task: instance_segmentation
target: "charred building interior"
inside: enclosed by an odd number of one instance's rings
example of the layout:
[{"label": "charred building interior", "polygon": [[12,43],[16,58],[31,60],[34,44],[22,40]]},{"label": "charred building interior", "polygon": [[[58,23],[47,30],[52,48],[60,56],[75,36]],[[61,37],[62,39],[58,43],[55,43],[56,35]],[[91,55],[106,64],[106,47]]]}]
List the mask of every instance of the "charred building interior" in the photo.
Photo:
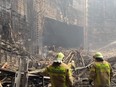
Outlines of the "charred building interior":
[{"label": "charred building interior", "polygon": [[106,60],[111,63],[112,68],[114,73],[111,83],[111,87],[116,87],[116,52],[115,54],[116,48],[116,39],[115,41],[116,35],[116,11],[115,13],[116,5],[116,0],[0,0],[0,83],[1,87],[50,87],[51,85],[49,76],[37,75],[44,70],[46,66],[50,65],[54,60],[58,52],[62,52],[64,54],[64,58],[62,61],[67,64],[67,65],[73,61],[75,62],[75,69],[73,69],[73,73],[75,78],[74,81],[75,82],[74,87],[93,87],[89,84],[88,77],[88,68],[91,64],[93,62],[92,58],[94,53],[98,51],[102,52]]}]

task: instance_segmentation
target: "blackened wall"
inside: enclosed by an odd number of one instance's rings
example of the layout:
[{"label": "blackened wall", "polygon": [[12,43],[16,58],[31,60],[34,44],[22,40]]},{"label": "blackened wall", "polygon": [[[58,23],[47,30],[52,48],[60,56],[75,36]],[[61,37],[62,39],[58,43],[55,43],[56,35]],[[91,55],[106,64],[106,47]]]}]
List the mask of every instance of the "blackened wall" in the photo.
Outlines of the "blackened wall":
[{"label": "blackened wall", "polygon": [[66,48],[80,48],[78,47],[83,46],[83,42],[84,44],[83,39],[84,37],[83,32],[83,28],[78,26],[73,25],[69,25],[65,23],[51,19],[47,18],[45,18],[45,24],[43,34],[43,44],[46,45],[50,46],[54,45],[59,46]]}]

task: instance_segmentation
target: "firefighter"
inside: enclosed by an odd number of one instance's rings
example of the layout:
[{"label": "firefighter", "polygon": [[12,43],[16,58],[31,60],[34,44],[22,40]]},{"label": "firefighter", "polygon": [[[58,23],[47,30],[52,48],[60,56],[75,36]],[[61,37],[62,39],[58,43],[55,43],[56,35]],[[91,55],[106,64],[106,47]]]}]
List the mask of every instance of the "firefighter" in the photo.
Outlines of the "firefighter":
[{"label": "firefighter", "polygon": [[69,66],[62,62],[62,61],[64,57],[64,54],[60,52],[60,53],[57,54],[56,58],[53,63],[54,64],[52,64],[46,68],[44,72],[43,73],[47,75],[48,74],[50,76],[51,82],[52,87],[72,87],[73,85],[73,80],[72,73],[69,67],[67,67]]},{"label": "firefighter", "polygon": [[96,53],[93,57],[95,61],[93,62],[89,68],[90,69],[89,78],[89,82],[90,84],[93,83],[93,87],[110,87],[111,78],[113,75],[112,68],[110,64],[111,63],[109,63],[103,59],[103,55],[99,52],[96,52]]}]

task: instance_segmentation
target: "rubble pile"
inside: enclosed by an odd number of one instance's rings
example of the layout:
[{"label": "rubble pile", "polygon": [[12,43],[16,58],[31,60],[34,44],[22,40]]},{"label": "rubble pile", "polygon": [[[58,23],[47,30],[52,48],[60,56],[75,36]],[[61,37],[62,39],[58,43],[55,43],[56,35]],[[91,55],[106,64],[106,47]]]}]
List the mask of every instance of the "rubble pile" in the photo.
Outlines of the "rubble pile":
[{"label": "rubble pile", "polygon": [[[88,53],[88,52],[83,51],[85,50],[75,49],[61,49],[63,50],[59,50],[62,52],[65,54],[65,58],[63,59],[63,63],[64,61],[67,65],[68,64],[73,60],[75,63],[75,70],[74,68],[73,72],[75,79],[75,83],[76,83],[75,85],[79,87],[85,87],[83,86],[87,87],[89,85],[88,83],[88,78],[87,80],[88,75],[88,71],[87,66],[89,66],[91,63],[93,59],[92,58],[93,53],[94,53],[93,51]],[[34,71],[34,73],[36,69],[37,70],[41,71],[47,66],[51,64],[54,60],[57,53],[58,52],[60,51],[58,50],[59,51],[52,51],[50,50],[46,56],[46,57],[39,56],[38,58],[34,58],[23,50],[18,51],[18,49],[15,54],[16,55],[24,56],[24,54],[19,54],[21,53],[25,53],[25,55],[29,57],[29,64],[28,71]],[[116,56],[113,57],[107,54],[106,52],[103,52],[104,56],[105,59],[110,62],[113,68],[114,73],[114,77],[112,79],[112,85],[116,85]],[[11,64],[14,62],[10,63],[9,62],[9,67],[11,68],[5,68],[5,70],[8,70],[7,74],[8,72],[9,74],[9,70],[13,72],[13,76],[16,71],[17,73],[18,68],[19,68],[18,66],[14,66],[14,64]],[[5,48],[6,44],[6,43],[3,44],[1,44],[1,49],[5,50],[6,51],[14,53],[15,51],[13,50],[17,50],[16,49],[15,45],[12,50],[12,46],[8,46],[8,49]],[[38,76],[36,76],[34,77],[38,79]],[[106,55],[104,54],[106,53]],[[107,55],[107,59],[106,57]],[[30,79],[29,81],[31,81]],[[32,77],[33,79],[33,76]],[[40,78],[39,79],[40,81]]]}]

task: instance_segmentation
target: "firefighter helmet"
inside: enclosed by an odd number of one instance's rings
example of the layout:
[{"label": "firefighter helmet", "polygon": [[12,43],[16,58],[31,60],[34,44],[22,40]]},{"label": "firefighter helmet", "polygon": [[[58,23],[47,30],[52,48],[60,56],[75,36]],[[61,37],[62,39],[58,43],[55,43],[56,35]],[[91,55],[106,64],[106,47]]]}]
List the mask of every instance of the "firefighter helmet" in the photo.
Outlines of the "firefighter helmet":
[{"label": "firefighter helmet", "polygon": [[64,54],[61,52],[59,52],[56,57],[55,63],[56,62],[62,62],[63,58],[64,58]]},{"label": "firefighter helmet", "polygon": [[97,51],[93,57],[96,58],[103,58],[103,57],[102,53],[98,52]]}]

